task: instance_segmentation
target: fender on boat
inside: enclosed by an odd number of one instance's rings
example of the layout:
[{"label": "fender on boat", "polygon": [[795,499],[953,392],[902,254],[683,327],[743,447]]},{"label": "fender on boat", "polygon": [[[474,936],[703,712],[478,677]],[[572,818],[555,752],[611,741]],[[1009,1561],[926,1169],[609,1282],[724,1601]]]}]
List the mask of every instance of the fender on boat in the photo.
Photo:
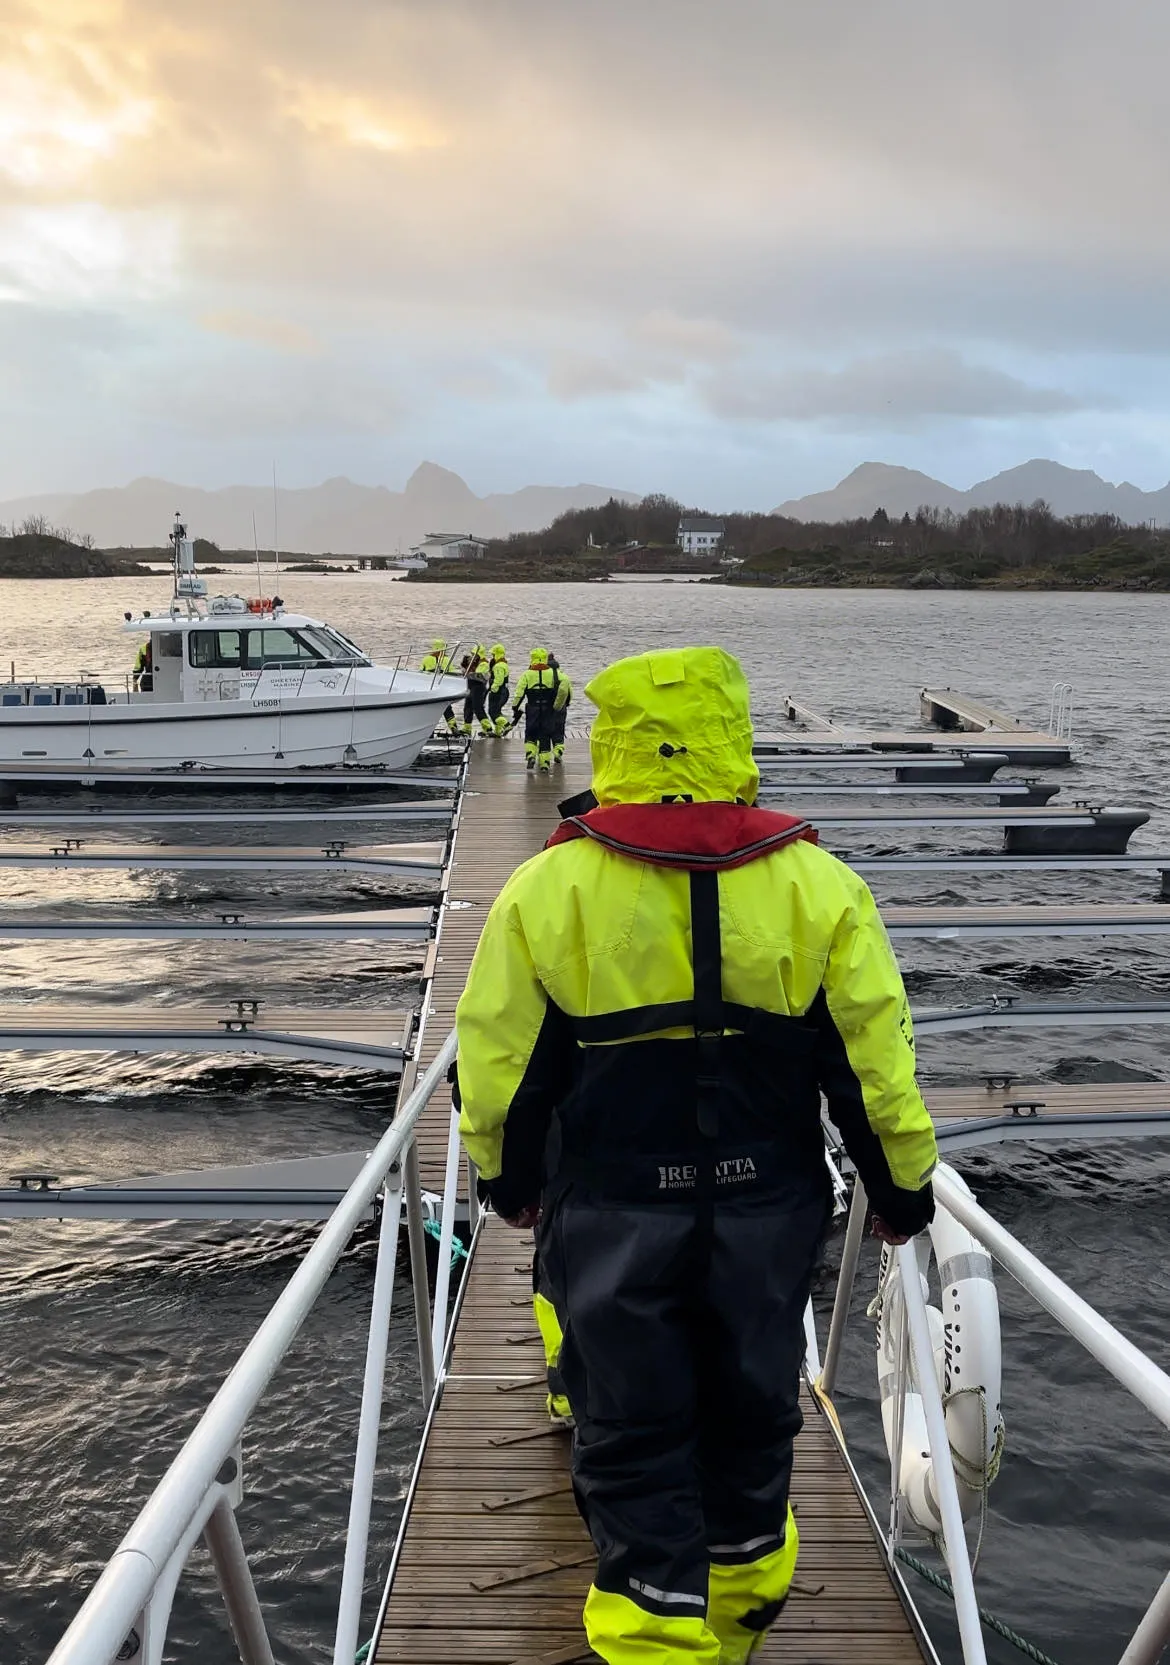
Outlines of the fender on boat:
[{"label": "fender on boat", "polygon": [[[975,1514],[998,1470],[1003,1441],[1001,1402],[1002,1361],[998,1303],[991,1256],[965,1227],[939,1207],[927,1238],[919,1238],[916,1247],[933,1348],[933,1364],[941,1390],[961,1510],[965,1518]],[[909,1374],[903,1399],[904,1417],[898,1488],[911,1517],[925,1532],[942,1532],[921,1394]],[[901,1276],[891,1249],[885,1248],[881,1260],[881,1282],[877,1302],[877,1360],[883,1428],[892,1463],[896,1443],[897,1347],[904,1320]],[[928,1263],[933,1252],[941,1286],[941,1309],[929,1305]],[[960,1175],[944,1167],[954,1182],[968,1190]]]}]

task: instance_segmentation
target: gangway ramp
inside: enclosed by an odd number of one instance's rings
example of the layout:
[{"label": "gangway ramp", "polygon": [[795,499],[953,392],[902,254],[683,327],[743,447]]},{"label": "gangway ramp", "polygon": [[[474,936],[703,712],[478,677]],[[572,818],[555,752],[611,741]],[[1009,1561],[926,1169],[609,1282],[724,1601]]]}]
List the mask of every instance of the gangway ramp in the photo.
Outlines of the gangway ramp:
[{"label": "gangway ramp", "polygon": [[[531,1240],[488,1216],[480,1231],[463,1295],[449,1373],[424,1441],[375,1638],[374,1660],[414,1665],[514,1665],[588,1660],[580,1615],[594,1557],[571,1500],[566,1436],[550,1431],[544,1409],[543,1359],[531,1312]],[[908,1598],[880,1550],[868,1512],[825,1418],[806,1402],[806,1428],[797,1442],[795,1490],[803,1545],[794,1598],[760,1658],[806,1665],[912,1665],[934,1656],[917,1641]],[[589,785],[588,748],[571,736],[563,768],[550,777],[527,776],[519,744],[475,745],[454,845],[448,896],[472,907],[447,909],[440,920],[434,962],[416,1053],[404,1072],[403,1092],[436,1054],[450,1028],[487,908],[516,866],[539,850],[558,822],[557,801]],[[437,1091],[418,1131],[423,1184],[442,1189],[451,1115],[449,1089]]]},{"label": "gangway ramp", "polygon": [[[923,689],[920,694],[920,707],[924,721],[947,732],[957,730],[969,733],[1036,733],[1020,720],[969,696],[949,688],[943,689]],[[1057,736],[1043,736],[1055,743]]]},{"label": "gangway ramp", "polygon": [[[544,1402],[543,1357],[531,1315],[531,1238],[488,1218],[476,1248],[440,1406],[421,1454],[374,1656],[376,1665],[510,1665],[591,1659],[581,1628],[581,1612],[596,1556],[572,1500],[568,1472],[568,1435],[550,1428]],[[828,1420],[804,1394],[805,1428],[797,1439],[792,1495],[802,1540],[793,1595],[758,1659],[801,1665],[920,1665],[925,1655]]]}]

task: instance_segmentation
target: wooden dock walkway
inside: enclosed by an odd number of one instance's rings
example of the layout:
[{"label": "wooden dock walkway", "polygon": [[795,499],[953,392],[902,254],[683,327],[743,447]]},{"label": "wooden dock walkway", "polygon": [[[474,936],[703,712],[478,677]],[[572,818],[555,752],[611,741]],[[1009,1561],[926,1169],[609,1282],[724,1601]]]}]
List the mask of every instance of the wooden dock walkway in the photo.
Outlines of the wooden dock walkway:
[{"label": "wooden dock walkway", "polygon": [[[448,1376],[423,1451],[393,1580],[372,1655],[379,1665],[565,1665],[590,1658],[580,1622],[594,1557],[568,1488],[568,1436],[551,1430],[545,1412],[543,1358],[531,1312],[531,1237],[487,1218],[470,1268]],[[920,1665],[926,1654],[828,1421],[809,1398],[797,1452],[793,1495],[803,1542],[793,1598],[759,1658],[800,1665]],[[570,740],[564,767],[549,777],[527,776],[518,742],[476,742],[457,825],[448,900],[474,906],[444,911],[434,955],[417,1066],[408,1066],[404,1092],[447,1035],[487,907],[515,867],[540,848],[557,821],[556,801],[588,785],[588,753],[581,737]],[[423,1183],[441,1184],[451,1115],[447,1089],[436,1094],[419,1136]]]}]

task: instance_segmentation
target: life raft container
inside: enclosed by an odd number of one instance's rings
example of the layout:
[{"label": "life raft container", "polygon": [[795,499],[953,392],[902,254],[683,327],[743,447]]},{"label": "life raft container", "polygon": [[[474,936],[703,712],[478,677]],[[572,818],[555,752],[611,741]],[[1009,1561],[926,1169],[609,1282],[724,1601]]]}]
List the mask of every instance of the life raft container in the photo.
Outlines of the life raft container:
[{"label": "life raft container", "polygon": [[[998,1469],[1005,1436],[1000,1404],[1002,1363],[998,1300],[990,1254],[964,1226],[940,1208],[929,1230],[929,1248],[923,1239],[918,1248],[922,1292],[929,1299],[928,1265],[933,1252],[941,1286],[941,1309],[927,1305],[935,1372],[940,1386],[961,1511],[965,1519],[979,1511]],[[903,1399],[904,1417],[898,1489],[913,1520],[927,1533],[942,1532],[923,1402],[912,1374],[908,1374]],[[896,1441],[898,1343],[905,1317],[901,1275],[893,1249],[884,1248],[881,1259],[881,1282],[874,1308],[877,1324],[877,1361],[883,1428],[892,1463]],[[948,1166],[941,1166],[954,1183],[970,1194],[961,1176]]]},{"label": "life raft container", "polygon": [[256,614],[271,613],[274,608],[273,598],[249,598],[247,604],[247,612]]}]

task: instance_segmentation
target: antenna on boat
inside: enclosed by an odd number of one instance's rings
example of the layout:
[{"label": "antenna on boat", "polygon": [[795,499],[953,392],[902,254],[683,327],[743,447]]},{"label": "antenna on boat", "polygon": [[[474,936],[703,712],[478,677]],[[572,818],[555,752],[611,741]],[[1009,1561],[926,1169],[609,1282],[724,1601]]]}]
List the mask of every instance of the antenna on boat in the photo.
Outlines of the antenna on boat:
[{"label": "antenna on boat", "polygon": [[261,567],[258,543],[258,538],[255,511],[252,511],[252,518],[257,582],[257,595],[262,597],[264,588],[261,574]]},{"label": "antenna on boat", "polygon": [[275,459],[272,465],[273,497],[274,541],[275,576],[274,583],[274,594],[279,590],[280,560],[279,553],[277,484]]},{"label": "antenna on boat", "polygon": [[197,574],[193,540],[188,536],[188,529],[177,509],[170,538],[173,551],[174,592],[172,602],[172,613],[181,597],[187,602],[187,610],[191,612],[191,599],[205,596],[207,589],[206,582]]}]

